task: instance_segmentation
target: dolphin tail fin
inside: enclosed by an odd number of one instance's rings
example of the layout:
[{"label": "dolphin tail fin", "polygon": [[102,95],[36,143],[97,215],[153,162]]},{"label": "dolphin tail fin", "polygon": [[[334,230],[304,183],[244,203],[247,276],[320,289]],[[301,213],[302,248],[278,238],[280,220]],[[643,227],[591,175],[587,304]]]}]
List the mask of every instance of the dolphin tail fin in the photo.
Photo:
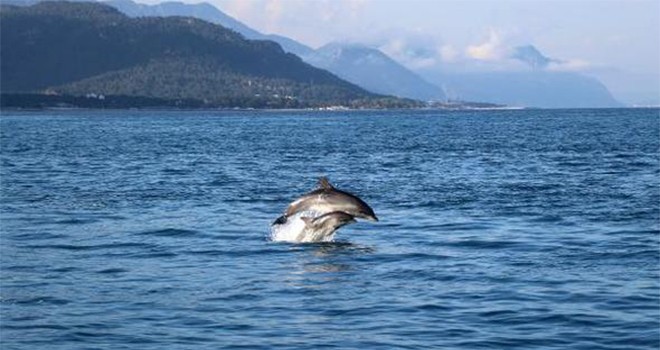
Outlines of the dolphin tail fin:
[{"label": "dolphin tail fin", "polygon": [[332,189],[334,188],[330,183],[327,177],[325,176],[323,176],[319,178],[318,183],[318,187],[322,189]]}]

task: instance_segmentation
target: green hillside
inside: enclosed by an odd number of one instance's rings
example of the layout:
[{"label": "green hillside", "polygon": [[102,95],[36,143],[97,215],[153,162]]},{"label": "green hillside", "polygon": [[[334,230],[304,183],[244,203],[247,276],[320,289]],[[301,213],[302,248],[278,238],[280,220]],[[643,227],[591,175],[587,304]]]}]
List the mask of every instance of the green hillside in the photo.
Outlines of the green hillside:
[{"label": "green hillside", "polygon": [[46,2],[26,7],[0,6],[0,85],[3,95],[25,93],[35,97],[40,94],[78,96],[92,95],[141,97],[148,101],[195,101],[194,105],[206,107],[312,107],[331,105],[342,105],[356,107],[397,107],[414,106],[416,102],[372,94],[323,70],[312,67],[293,54],[286,53],[274,42],[245,40],[241,35],[223,27],[188,17],[171,17],[129,18],[111,7],[96,3],[64,2]]}]

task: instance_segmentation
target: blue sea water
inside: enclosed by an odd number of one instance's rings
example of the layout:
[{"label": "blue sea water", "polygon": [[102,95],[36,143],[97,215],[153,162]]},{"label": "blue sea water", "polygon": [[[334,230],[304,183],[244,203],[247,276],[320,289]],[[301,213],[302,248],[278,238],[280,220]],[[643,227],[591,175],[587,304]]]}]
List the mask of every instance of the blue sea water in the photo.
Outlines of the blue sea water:
[{"label": "blue sea water", "polygon": [[[658,109],[591,110],[308,112],[53,111],[24,113],[3,111],[0,121],[0,349],[430,349],[657,349],[660,345],[660,118]],[[268,241],[269,225],[294,198],[312,189],[320,175],[327,175],[337,187],[356,193],[373,207],[381,222],[363,222],[340,229],[334,243],[297,245]]]}]

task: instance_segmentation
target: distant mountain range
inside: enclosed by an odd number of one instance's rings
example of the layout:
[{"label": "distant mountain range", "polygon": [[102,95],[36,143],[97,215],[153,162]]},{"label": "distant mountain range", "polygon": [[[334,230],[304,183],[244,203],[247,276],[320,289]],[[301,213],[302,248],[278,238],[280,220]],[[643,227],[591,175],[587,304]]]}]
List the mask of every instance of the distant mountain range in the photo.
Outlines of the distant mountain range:
[{"label": "distant mountain range", "polygon": [[543,54],[534,45],[527,45],[514,48],[510,58],[527,65],[527,69],[519,69],[515,71],[503,71],[451,72],[434,69],[426,69],[417,72],[439,86],[443,86],[449,99],[476,101],[481,101],[512,106],[548,108],[584,108],[607,107],[622,107],[623,105],[616,100],[602,83],[596,79],[574,72],[559,71],[549,70],[551,64],[562,65],[564,61],[548,57]]},{"label": "distant mountain range", "polygon": [[297,55],[307,62],[319,68],[325,69],[342,78],[369,91],[376,93],[426,101],[430,100],[441,101],[445,99],[442,89],[426,81],[415,73],[390,58],[379,50],[365,46],[334,44],[328,45],[316,50],[284,36],[263,34],[249,27],[207,3],[189,4],[178,2],[165,2],[153,5],[138,4],[130,0],[110,0],[103,2],[116,8],[131,17],[176,16],[190,16],[221,25],[237,32],[249,39],[276,41],[286,51]]},{"label": "distant mountain range", "polygon": [[132,96],[144,98],[148,101],[167,100],[194,101],[195,106],[284,107],[312,107],[334,105],[369,107],[416,105],[411,101],[404,101],[373,94],[343,80],[326,71],[308,65],[295,55],[284,52],[279,45],[270,41],[249,40],[229,29],[190,17],[129,18],[112,7],[98,3],[70,2],[44,2],[25,7],[2,5],[0,9],[0,37],[2,48],[2,58],[0,66],[0,81],[3,93],[41,93],[78,96]]},{"label": "distant mountain range", "polygon": [[[460,72],[448,70],[444,66],[411,70],[398,63],[377,49],[357,44],[332,43],[316,50],[284,36],[263,34],[247,26],[209,4],[204,3],[188,4],[177,2],[165,2],[154,5],[138,4],[130,0],[109,0],[103,2],[115,7],[130,17],[185,16],[197,18],[224,26],[239,33],[248,39],[271,40],[278,43],[284,51],[298,55],[306,62],[316,67],[328,70],[343,79],[373,93],[396,96],[426,101],[439,101],[454,100],[486,102],[513,106],[551,108],[590,107],[617,107],[622,106],[612,96],[605,86],[597,80],[578,73],[555,71],[548,68],[554,64],[560,64],[564,61],[548,57],[532,45],[521,46],[514,49],[510,58],[526,64],[529,68],[512,71],[478,71]],[[24,4],[37,2],[39,0],[0,0],[4,3],[12,2]]]},{"label": "distant mountain range", "polygon": [[433,101],[444,100],[444,92],[438,87],[426,81],[390,58],[381,51],[358,44],[343,44],[333,43],[324,46],[303,57],[305,61],[317,67],[329,70],[340,77],[355,83],[372,92],[427,101]]},{"label": "distant mountain range", "polygon": [[622,105],[613,98],[605,86],[596,79],[569,72],[539,71],[503,72],[455,73],[439,72],[427,72],[426,76],[436,83],[446,87],[446,93],[451,98],[459,100],[484,101],[511,106],[547,108],[585,108],[608,107],[621,107]]},{"label": "distant mountain range", "polygon": [[109,3],[131,16],[153,16],[176,15],[193,16],[228,27],[251,39],[268,39],[279,43],[285,51],[296,54],[312,65],[323,68],[352,83],[372,92],[427,101],[461,100],[466,101],[478,101],[517,106],[550,108],[573,107],[615,107],[622,106],[611,95],[605,86],[597,80],[574,72],[555,72],[545,69],[552,63],[561,62],[543,55],[533,44],[515,48],[511,58],[527,64],[530,69],[526,71],[504,72],[478,72],[460,73],[434,69],[410,70],[378,50],[361,45],[335,43],[327,45],[316,50],[283,36],[263,34],[247,26],[209,4],[186,4],[178,2],[166,2],[155,5],[139,5],[130,0],[109,0]]}]

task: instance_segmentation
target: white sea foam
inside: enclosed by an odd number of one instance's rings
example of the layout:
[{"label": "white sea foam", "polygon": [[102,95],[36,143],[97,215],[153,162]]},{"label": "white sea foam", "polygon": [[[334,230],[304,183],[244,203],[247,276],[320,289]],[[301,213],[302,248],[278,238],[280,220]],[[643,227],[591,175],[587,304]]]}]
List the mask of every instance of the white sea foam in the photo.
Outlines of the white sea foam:
[{"label": "white sea foam", "polygon": [[295,214],[287,218],[287,222],[283,224],[271,225],[271,241],[298,243],[321,242],[331,242],[334,238],[334,234],[329,236],[321,237],[313,230],[306,228],[305,222],[300,218],[305,217],[317,217],[321,215],[321,213],[310,211],[303,211]]}]

